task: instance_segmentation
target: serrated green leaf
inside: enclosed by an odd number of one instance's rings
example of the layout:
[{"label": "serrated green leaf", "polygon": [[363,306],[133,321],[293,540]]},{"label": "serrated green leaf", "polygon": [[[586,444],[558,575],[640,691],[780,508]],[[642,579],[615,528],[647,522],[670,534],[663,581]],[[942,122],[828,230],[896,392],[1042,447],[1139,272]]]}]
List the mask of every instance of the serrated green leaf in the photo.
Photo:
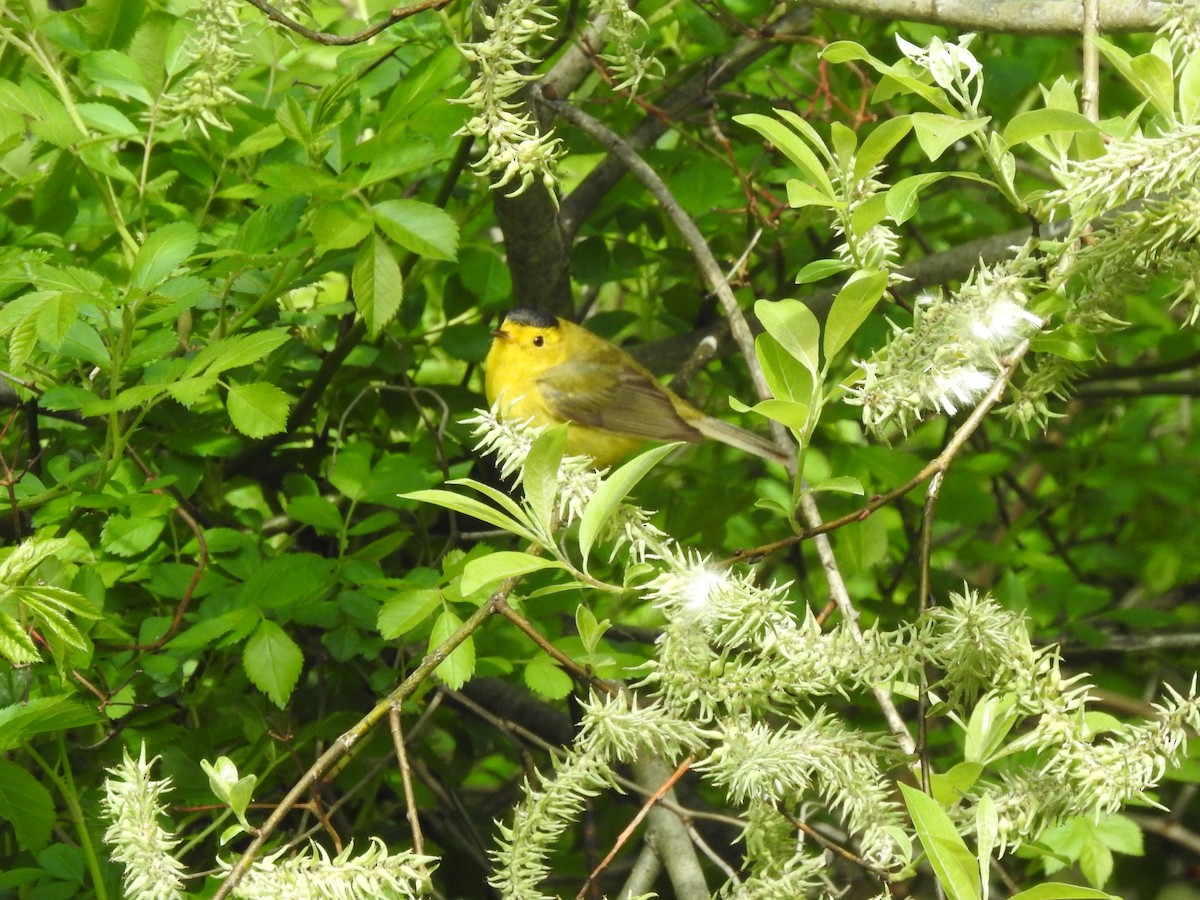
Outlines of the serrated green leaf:
[{"label": "serrated green leaf", "polygon": [[[435,670],[435,674],[452,690],[458,690],[474,675],[475,663],[475,654],[472,636],[468,636],[462,643],[457,646]],[[427,650],[432,652],[443,644],[463,625],[463,621],[450,610],[444,610],[435,622],[431,634]]]},{"label": "serrated green leaf", "polygon": [[134,98],[149,106],[154,102],[148,89],[146,76],[136,61],[129,56],[116,50],[106,49],[86,54],[80,64],[80,73],[83,77],[126,96]]},{"label": "serrated green leaf", "polygon": [[70,329],[78,318],[79,308],[79,298],[74,294],[59,293],[46,299],[42,305],[37,317],[37,331],[39,340],[56,351],[65,340]]},{"label": "serrated green leaf", "polygon": [[31,738],[42,733],[58,731],[94,724],[97,720],[96,713],[66,696],[31,698],[25,702],[0,708],[0,752],[15,749]]},{"label": "serrated green leaf", "polygon": [[133,266],[130,278],[131,287],[137,290],[146,290],[159,286],[183,262],[192,254],[199,239],[199,232],[190,222],[178,221],[163,226],[149,235],[139,250]]},{"label": "serrated green leaf", "polygon": [[403,296],[402,274],[389,247],[376,232],[371,237],[364,241],[356,257],[351,276],[355,304],[367,327],[369,336],[375,338],[385,325],[394,318],[400,308]]},{"label": "serrated green leaf", "polygon": [[407,589],[381,607],[377,621],[378,630],[383,638],[391,640],[407,633],[427,619],[441,604],[443,597],[442,592],[433,588]]},{"label": "serrated green leaf", "polygon": [[539,655],[525,666],[524,675],[525,684],[534,692],[550,699],[560,700],[570,695],[573,689],[573,682],[570,676],[548,657]]},{"label": "serrated green leaf", "polygon": [[291,400],[281,389],[267,382],[258,382],[244,385],[230,385],[226,403],[231,422],[238,431],[247,436],[256,439],[284,431],[286,427]]},{"label": "serrated green leaf", "polygon": [[144,552],[154,544],[166,524],[161,518],[145,518],[114,515],[106,520],[101,532],[101,547],[108,552],[124,557],[130,557]]},{"label": "serrated green leaf", "polygon": [[360,203],[347,200],[321,204],[314,211],[311,222],[311,232],[313,236],[315,250],[320,255],[333,250],[339,250],[357,246],[371,234],[374,226],[370,211]]},{"label": "serrated green leaf", "polygon": [[13,665],[19,666],[35,663],[41,661],[41,656],[29,634],[19,621],[7,613],[0,612],[0,657]]},{"label": "serrated green leaf", "polygon": [[375,224],[395,243],[417,255],[437,260],[452,261],[456,259],[459,239],[457,222],[447,213],[434,205],[410,199],[381,201],[373,207]]},{"label": "serrated green leaf", "polygon": [[286,328],[269,328],[219,339],[206,347],[196,357],[197,364],[189,367],[189,374],[194,375],[204,371],[211,375],[217,375],[229,370],[257,362],[287,342],[291,336]]},{"label": "serrated green leaf", "polygon": [[552,568],[563,568],[562,564],[556,560],[516,551],[495,551],[487,555],[468,561],[463,569],[460,586],[463,595],[469,595],[485,587],[502,582],[508,578]]},{"label": "serrated green leaf", "polygon": [[336,505],[326,497],[309,495],[290,498],[286,508],[287,515],[296,521],[310,526],[323,533],[334,534],[340,533],[344,525],[342,516]]},{"label": "serrated green leaf", "polygon": [[919,838],[931,865],[949,900],[978,900],[981,896],[981,887],[976,860],[957,831],[950,817],[936,801],[917,788],[901,783],[899,787]]},{"label": "serrated green leaf", "polygon": [[303,665],[303,654],[298,646],[276,622],[263,619],[248,640],[243,653],[243,666],[251,682],[279,708],[284,708],[298,681]]},{"label": "serrated green leaf", "polygon": [[880,271],[860,277],[851,279],[836,296],[825,324],[824,343],[823,350],[826,361],[832,359],[847,343],[873,309],[887,287],[888,277],[886,272]]},{"label": "serrated green leaf", "polygon": [[22,849],[34,853],[40,851],[48,844],[55,817],[54,801],[49,792],[24,768],[11,761],[0,759],[0,816],[12,824],[18,843]]}]

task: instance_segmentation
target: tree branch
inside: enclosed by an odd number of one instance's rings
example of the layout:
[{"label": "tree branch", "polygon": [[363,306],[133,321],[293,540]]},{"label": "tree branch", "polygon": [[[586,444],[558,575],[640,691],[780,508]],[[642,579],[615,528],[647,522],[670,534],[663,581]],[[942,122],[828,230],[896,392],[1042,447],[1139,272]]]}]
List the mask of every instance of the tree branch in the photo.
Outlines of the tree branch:
[{"label": "tree branch", "polygon": [[402,20],[424,11],[439,9],[449,4],[450,0],[424,0],[407,7],[392,9],[387,18],[353,35],[345,36],[310,29],[296,21],[263,0],[248,0],[251,4],[265,14],[267,18],[307,39],[324,45],[339,46],[353,45],[367,41]]},{"label": "tree branch", "polygon": [[[990,0],[984,3],[979,0],[814,0],[813,6],[884,19],[924,22],[958,29],[1019,34],[1082,34],[1084,27],[1084,5],[1077,0]],[[1168,3],[1143,0],[1105,0],[1100,23],[1102,30],[1109,33],[1153,31],[1167,14]]]}]

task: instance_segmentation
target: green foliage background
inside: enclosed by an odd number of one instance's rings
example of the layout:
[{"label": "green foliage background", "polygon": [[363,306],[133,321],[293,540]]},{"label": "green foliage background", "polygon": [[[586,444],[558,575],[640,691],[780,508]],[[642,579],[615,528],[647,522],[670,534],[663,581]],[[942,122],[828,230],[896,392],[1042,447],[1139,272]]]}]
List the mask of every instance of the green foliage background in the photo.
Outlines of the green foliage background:
[{"label": "green foliage background", "polygon": [[[105,857],[98,806],[104,771],[143,740],[176,787],[169,797],[187,859],[203,870],[219,852],[214,797],[198,762],[227,756],[258,777],[256,824],[325,749],[487,599],[488,588],[462,593],[464,564],[517,543],[480,522],[399,497],[464,475],[502,484],[476,456],[463,419],[481,404],[479,371],[495,321],[517,298],[487,184],[467,167],[475,147],[459,136],[471,71],[454,44],[471,32],[465,4],[406,18],[367,43],[325,47],[271,25],[249,5],[236,12],[238,59],[222,101],[198,121],[187,114],[197,10],[191,3],[101,0],[61,13],[31,1],[10,3],[0,18],[0,466],[4,575],[0,635],[0,889],[33,898],[118,894],[120,873]],[[1080,388],[1043,435],[1014,435],[1004,421],[988,422],[946,478],[937,512],[933,595],[976,584],[1027,615],[1036,639],[1064,642],[1069,667],[1092,672],[1116,715],[1140,714],[1158,683],[1186,684],[1197,667],[1197,449],[1190,404],[1200,340],[1163,301],[1172,284],[1128,296],[1124,328],[1102,340]],[[728,267],[751,248],[734,284],[742,304],[799,296],[821,311],[828,298],[794,276],[837,244],[820,209],[787,209],[788,161],[732,116],[792,109],[826,135],[832,121],[866,131],[916,103],[905,96],[874,104],[872,71],[820,60],[820,47],[849,34],[882,59],[894,59],[896,32],[919,44],[943,30],[826,12],[670,122],[672,128],[643,153]],[[428,851],[445,859],[435,878],[443,896],[484,896],[493,821],[510,811],[531,762],[545,766],[545,753],[517,739],[513,722],[556,744],[570,739],[572,679],[511,623],[491,620],[403,708]],[[596,332],[645,349],[669,371],[721,317],[677,234],[638,182],[625,177],[584,210],[568,260],[578,302]],[[786,537],[790,487],[781,471],[717,444],[682,451],[639,486],[638,499],[679,542],[723,555]],[[638,8],[665,75],[633,102],[610,92],[598,62],[573,99],[622,135],[650,116],[671,91],[777,14],[756,0],[716,6],[655,0]],[[603,678],[630,678],[651,652],[661,616],[636,596],[553,589],[553,574],[536,573],[519,586],[521,613],[555,646]],[[391,736],[375,728],[285,826],[330,841],[376,834],[395,847],[410,841]],[[914,495],[835,533],[833,541],[864,621],[894,624],[913,616],[921,498]],[[864,438],[855,408],[828,408],[808,454],[809,477],[854,476],[870,496],[904,484],[941,446],[954,423],[935,417],[890,447]],[[1039,87],[1078,75],[1078,39],[987,34],[978,39],[987,110],[999,123],[1040,102]],[[983,185],[947,180],[925,194],[901,252],[912,263],[1028,224]],[[563,848],[555,870],[574,890],[632,813],[631,804],[608,796],[591,811],[591,830]],[[1195,861],[1162,838],[1146,838],[1147,861],[1119,868],[1108,890],[1151,898],[1168,881],[1185,881]],[[764,559],[763,579],[794,580],[794,605],[824,608],[828,595],[812,550],[804,543]],[[688,396],[714,414],[735,419],[724,398],[752,399],[743,361],[727,354],[693,379]],[[1094,875],[1111,849],[1141,851],[1121,819],[1098,830],[1065,824],[1060,853],[1086,845]],[[892,304],[870,317],[833,373],[841,378],[911,312]],[[594,141],[562,124],[564,200],[603,156]],[[1125,115],[1140,99],[1120,78],[1104,73],[1102,114]],[[889,181],[935,168],[912,140],[890,157]],[[333,32],[352,33],[341,4],[312,3],[311,20]],[[579,638],[579,608],[616,626],[593,648]],[[820,497],[827,519],[859,508],[864,498],[831,492]],[[736,861],[736,829],[713,825],[709,842]],[[1005,861],[1015,881],[1040,877],[1044,862]],[[1027,187],[1050,181],[1032,154],[1017,175]],[[975,150],[952,147],[953,167],[982,169]],[[954,757],[953,731],[933,731],[933,753]],[[971,258],[930,275],[932,284],[964,277]],[[1160,797],[1171,809],[1192,787],[1172,783]],[[618,558],[604,574],[618,584],[632,576]],[[1139,823],[1160,832],[1169,819],[1148,811]]]}]

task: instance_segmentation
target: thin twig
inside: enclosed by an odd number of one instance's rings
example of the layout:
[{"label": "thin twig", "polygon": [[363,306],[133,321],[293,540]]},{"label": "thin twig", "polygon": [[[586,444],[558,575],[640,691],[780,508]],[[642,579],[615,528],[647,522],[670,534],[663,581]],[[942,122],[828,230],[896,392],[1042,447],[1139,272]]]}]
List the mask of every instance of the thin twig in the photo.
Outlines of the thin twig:
[{"label": "thin twig", "polygon": [[223,900],[233,890],[287,814],[321,776],[375,727],[393,707],[401,705],[455,649],[475,633],[496,610],[496,605],[506,599],[517,583],[517,578],[508,580],[445,641],[425,656],[403,682],[339,738],[320,756],[280,802],[254,839],[231,869],[213,896],[213,900]]},{"label": "thin twig", "polygon": [[578,681],[610,696],[617,695],[617,689],[593,674],[558,648],[535,628],[531,623],[512,608],[507,602],[502,600],[496,604],[495,611],[515,625],[546,653],[563,667]]},{"label": "thin twig", "polygon": [[[946,471],[945,467],[934,474],[929,483],[923,510],[920,540],[919,563],[918,616],[924,616],[931,602],[931,558],[932,554],[934,513]],[[931,791],[931,765],[927,741],[929,698],[928,690],[929,680],[927,668],[922,666],[917,712],[918,746],[920,757],[921,789],[927,793]]]},{"label": "thin twig", "polygon": [[248,0],[251,4],[257,8],[272,21],[283,26],[305,38],[321,44],[333,46],[343,46],[363,43],[401,21],[421,12],[440,9],[449,4],[450,0],[425,0],[407,7],[392,9],[387,18],[353,35],[345,36],[310,29],[296,21],[263,0]]},{"label": "thin twig", "polygon": [[942,451],[904,484],[886,493],[875,495],[861,508],[832,520],[816,524],[808,523],[800,533],[753,548],[740,550],[721,562],[726,565],[754,560],[861,520],[912,490],[940,471],[944,471],[965,443],[974,433],[993,406],[999,401],[1004,389],[1028,349],[1029,341],[1024,341],[1008,356],[1004,368],[984,397],[955,433]]},{"label": "thin twig", "polygon": [[413,853],[424,856],[424,843],[412,783],[411,774],[402,726],[402,709],[398,706],[394,706],[389,709],[389,722],[400,772],[406,808],[406,816],[411,829]]},{"label": "thin twig", "polygon": [[589,887],[599,875],[611,862],[619,851],[628,841],[637,827],[663,795],[670,791],[674,785],[690,767],[695,757],[688,756],[645,802],[638,812],[618,837],[610,851],[595,869],[591,872],[576,896],[576,900],[582,900]]}]

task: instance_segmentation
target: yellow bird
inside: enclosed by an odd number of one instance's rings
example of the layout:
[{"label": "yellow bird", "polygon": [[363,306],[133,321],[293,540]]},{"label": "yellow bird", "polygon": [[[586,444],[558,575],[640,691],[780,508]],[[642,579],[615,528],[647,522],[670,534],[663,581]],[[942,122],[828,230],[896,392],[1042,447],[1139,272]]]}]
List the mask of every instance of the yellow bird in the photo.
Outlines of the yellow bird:
[{"label": "yellow bird", "polygon": [[697,442],[711,438],[774,461],[785,462],[785,455],[765,438],[704,414],[657,381],[653,374],[617,346],[582,327],[541,310],[522,308],[509,312],[499,328],[492,332],[494,338],[486,362],[485,391],[489,404],[498,404],[503,417],[547,427],[568,423],[567,454],[592,456],[599,468],[612,465],[639,448],[647,440]]}]

